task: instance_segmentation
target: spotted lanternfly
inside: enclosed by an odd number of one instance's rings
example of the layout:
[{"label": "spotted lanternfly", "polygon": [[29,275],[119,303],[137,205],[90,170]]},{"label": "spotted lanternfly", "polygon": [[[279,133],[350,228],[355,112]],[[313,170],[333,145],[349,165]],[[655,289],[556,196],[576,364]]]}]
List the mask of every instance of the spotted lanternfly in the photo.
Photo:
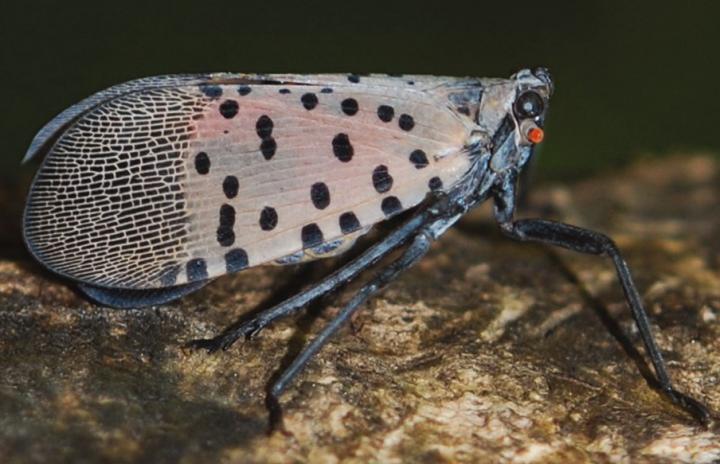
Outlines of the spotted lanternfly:
[{"label": "spotted lanternfly", "polygon": [[553,84],[546,69],[521,70],[508,79],[491,79],[409,76],[208,74],[154,77],[128,82],[98,93],[65,110],[38,132],[24,159],[47,153],[31,188],[24,215],[24,238],[30,252],[48,268],[73,280],[92,300],[114,307],[134,307],[161,304],[193,292],[219,276],[262,264],[292,264],[342,253],[375,224],[412,208],[413,215],[357,258],[308,289],[209,340],[194,341],[191,345],[212,351],[226,349],[239,338],[257,333],[274,321],[299,311],[310,301],[327,294],[401,246],[405,251],[364,285],[278,379],[268,394],[273,405],[291,380],[339,327],[372,295],[423,256],[431,244],[471,208],[488,199],[494,200],[496,218],[503,233],[517,240],[550,244],[585,253],[611,257],[644,343],[656,371],[662,393],[705,423],[710,416],[706,407],[674,389],[628,268],[612,240],[602,234],[561,223],[537,219],[513,219],[517,178],[544,134],[542,129]]}]

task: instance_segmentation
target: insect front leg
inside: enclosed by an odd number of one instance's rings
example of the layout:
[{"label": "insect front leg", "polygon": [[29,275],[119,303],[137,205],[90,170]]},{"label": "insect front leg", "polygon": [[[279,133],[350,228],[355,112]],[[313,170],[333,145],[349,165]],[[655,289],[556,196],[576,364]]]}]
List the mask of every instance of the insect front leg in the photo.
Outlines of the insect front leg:
[{"label": "insect front leg", "polygon": [[428,231],[422,229],[414,238],[401,257],[384,268],[358,291],[340,311],[293,361],[281,374],[277,380],[271,385],[267,395],[267,404],[271,414],[271,427],[281,423],[281,410],[278,399],[293,379],[297,376],[310,360],[368,299],[397,277],[400,273],[409,268],[425,255],[429,249],[432,239],[432,234]]},{"label": "insect front leg", "polygon": [[674,387],[667,371],[666,365],[652,333],[648,317],[626,262],[614,242],[606,235],[579,227],[552,221],[536,219],[513,220],[512,193],[506,191],[495,196],[495,216],[504,234],[518,241],[542,243],[557,246],[586,254],[603,255],[611,258],[615,268],[629,307],[655,370],[660,389],[672,402],[678,405],[706,426],[711,418],[709,410],[700,402],[678,391]]},{"label": "insect front leg", "polygon": [[292,315],[299,311],[312,301],[332,292],[387,255],[414,235],[431,219],[432,214],[427,210],[422,210],[382,240],[371,247],[360,256],[309,288],[291,297],[275,306],[255,314],[252,318],[239,321],[226,329],[216,337],[209,339],[194,340],[185,345],[191,348],[206,349],[209,353],[221,349],[226,350],[241,337],[254,335],[278,319]]}]

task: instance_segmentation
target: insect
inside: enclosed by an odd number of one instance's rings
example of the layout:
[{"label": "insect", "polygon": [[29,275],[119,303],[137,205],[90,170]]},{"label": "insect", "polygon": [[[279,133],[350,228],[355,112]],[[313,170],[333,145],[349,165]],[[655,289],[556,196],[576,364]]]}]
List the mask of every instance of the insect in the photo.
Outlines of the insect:
[{"label": "insect", "polygon": [[516,240],[549,244],[583,253],[610,256],[664,395],[703,422],[709,421],[709,412],[701,403],[677,391],[672,384],[627,265],[610,237],[567,224],[539,219],[514,219],[517,178],[544,134],[543,126],[554,83],[545,68],[521,70],[507,79],[369,75],[265,75],[243,74],[173,75],[136,80],[104,90],[67,109],[41,129],[32,142],[24,160],[46,154],[30,190],[24,217],[24,238],[30,252],[49,269],[75,281],[82,291],[101,304],[122,308],[162,304],[197,290],[219,276],[262,264],[293,264],[340,254],[377,223],[411,209],[409,218],[355,259],[302,292],[211,339],[192,341],[192,346],[212,351],[229,348],[239,338],[255,334],[278,319],[298,312],[311,301],[329,293],[400,248],[402,255],[379,269],[281,375],[269,390],[269,404],[279,407],[278,398],[306,363],[366,300],[419,260],[445,231],[474,206],[492,199],[495,217],[503,233]]}]

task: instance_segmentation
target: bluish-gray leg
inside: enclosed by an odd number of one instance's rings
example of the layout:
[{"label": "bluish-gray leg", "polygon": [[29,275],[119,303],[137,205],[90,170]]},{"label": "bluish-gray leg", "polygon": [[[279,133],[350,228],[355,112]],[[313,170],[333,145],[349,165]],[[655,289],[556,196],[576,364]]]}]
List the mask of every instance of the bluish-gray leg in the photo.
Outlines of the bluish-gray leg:
[{"label": "bluish-gray leg", "polygon": [[209,353],[221,349],[226,350],[241,337],[254,335],[278,319],[292,315],[300,310],[312,301],[331,292],[355,277],[360,273],[380,260],[413,236],[417,234],[419,229],[425,225],[431,220],[432,214],[426,210],[418,213],[396,229],[381,241],[371,247],[360,256],[354,260],[314,285],[277,305],[259,313],[249,320],[234,324],[226,329],[219,335],[211,339],[204,339],[191,341],[186,345],[192,348],[206,349]]},{"label": "bluish-gray leg", "polygon": [[614,242],[606,235],[576,226],[553,221],[538,219],[514,220],[514,189],[515,181],[513,177],[508,177],[503,189],[495,194],[495,217],[505,235],[520,241],[541,243],[560,247],[584,254],[603,255],[611,258],[633,317],[655,370],[660,389],[666,397],[689,413],[704,425],[710,424],[711,418],[710,411],[700,402],[676,390],[672,384],[663,357],[651,331],[649,320],[642,301],[633,280],[628,266]]},{"label": "bluish-gray leg", "polygon": [[603,255],[610,257],[614,265],[628,304],[656,373],[661,391],[672,401],[687,411],[703,424],[707,425],[711,419],[710,411],[700,402],[676,390],[672,384],[663,357],[651,331],[648,317],[627,265],[616,245],[608,236],[593,231],[558,222],[536,219],[528,219],[503,222],[499,225],[505,234],[516,240],[549,244],[586,254]]},{"label": "bluish-gray leg", "polygon": [[278,399],[290,383],[305,366],[308,362],[368,299],[397,277],[400,273],[409,268],[427,253],[431,242],[430,234],[425,232],[421,231],[400,257],[382,270],[371,280],[360,289],[341,310],[335,318],[330,322],[324,328],[281,374],[268,390],[267,405],[271,412],[271,425],[279,424],[281,418],[281,411]]}]

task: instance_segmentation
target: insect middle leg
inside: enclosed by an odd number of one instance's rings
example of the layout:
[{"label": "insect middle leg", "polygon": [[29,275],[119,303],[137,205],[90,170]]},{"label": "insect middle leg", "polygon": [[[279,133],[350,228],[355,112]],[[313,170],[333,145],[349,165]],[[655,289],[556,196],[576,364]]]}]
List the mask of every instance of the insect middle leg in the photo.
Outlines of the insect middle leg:
[{"label": "insect middle leg", "polygon": [[280,303],[257,314],[249,320],[244,320],[234,324],[215,337],[210,339],[193,340],[186,345],[191,348],[206,349],[209,353],[221,349],[226,350],[241,337],[254,335],[278,319],[292,315],[300,310],[312,301],[333,291],[344,284],[403,244],[411,237],[417,234],[420,229],[433,219],[430,210],[422,210],[392,232],[385,238],[368,249],[360,256],[314,285]]},{"label": "insect middle leg", "polygon": [[267,403],[272,415],[271,422],[276,424],[280,419],[280,410],[278,398],[309,361],[368,299],[397,277],[400,273],[409,268],[425,255],[429,249],[432,239],[431,234],[423,230],[418,233],[399,259],[389,264],[379,272],[355,294],[341,310],[303,350],[281,374],[271,386],[268,392]]}]

